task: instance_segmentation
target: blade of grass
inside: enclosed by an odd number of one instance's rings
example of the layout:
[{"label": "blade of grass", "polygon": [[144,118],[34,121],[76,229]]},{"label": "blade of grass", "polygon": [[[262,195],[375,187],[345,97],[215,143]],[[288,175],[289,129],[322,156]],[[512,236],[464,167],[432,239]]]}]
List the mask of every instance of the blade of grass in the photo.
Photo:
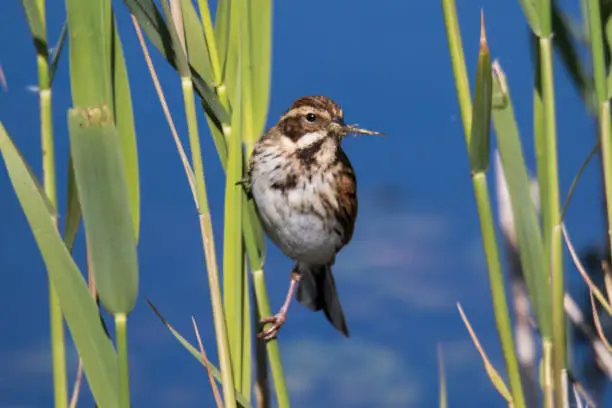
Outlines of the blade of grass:
[{"label": "blade of grass", "polygon": [[541,335],[543,336],[544,348],[549,348],[551,332],[551,320],[549,304],[548,283],[548,277],[541,235],[535,207],[531,195],[531,190],[513,111],[512,103],[503,72],[497,63],[493,63],[494,76],[493,87],[495,93],[502,96],[504,104],[494,105],[493,118],[502,165],[507,181],[513,217],[515,224],[520,258],[526,284]]},{"label": "blade of grass", "polygon": [[64,228],[64,241],[69,251],[71,252],[77,235],[82,215],[79,201],[74,173],[73,162],[72,155],[69,159],[67,177],[68,181],[67,192],[67,204]]},{"label": "blade of grass", "polygon": [[52,85],[62,53],[64,46],[66,43],[66,39],[68,32],[68,22],[66,21],[62,27],[58,40],[53,50],[52,58],[50,63],[49,70],[49,81],[50,85]]},{"label": "blade of grass", "polygon": [[532,202],[529,181],[523,157],[521,145],[509,92],[505,81],[505,77],[499,66],[494,63],[494,75],[493,86],[494,92],[504,96],[506,103],[502,105],[494,105],[493,112],[493,118],[502,165],[507,180],[512,206],[513,217],[515,222],[522,267],[525,274],[526,281],[538,323],[542,334],[545,338],[549,338],[551,332],[548,308],[548,295],[546,291],[548,278],[544,267],[545,261],[540,230],[535,209]]},{"label": "blade of grass", "polygon": [[74,161],[75,176],[79,198],[82,208],[86,236],[95,278],[101,300],[106,310],[113,314],[127,314],[134,308],[138,292],[138,265],[133,225],[128,204],[128,194],[124,167],[118,135],[107,110],[98,108],[87,110],[78,108],[69,110],[68,118],[71,149]]},{"label": "blade of grass", "polygon": [[21,155],[0,123],[0,148],[10,179],[40,250],[50,278],[55,289],[76,347],[83,362],[85,372],[94,397],[100,406],[109,407],[118,406],[118,384],[116,380],[117,366],[117,359],[112,346],[100,323],[97,306],[90,296],[86,285],[78,268],[71,257],[58,232],[54,221],[55,211]]},{"label": "blade of grass", "polygon": [[206,42],[202,25],[198,17],[195,7],[191,1],[182,1],[181,5],[185,35],[187,53],[189,56],[189,61],[194,70],[209,84],[214,84],[208,47]]},{"label": "blade of grass", "polygon": [[111,39],[111,50],[112,54],[111,63],[111,85],[114,111],[113,115],[119,137],[127,184],[129,205],[133,224],[135,240],[137,244],[139,240],[140,212],[140,200],[139,177],[137,146],[130,88],[120,36],[113,16],[113,27]]},{"label": "blade of grass", "polygon": [[251,53],[250,58],[251,76],[250,80],[252,85],[247,89],[252,89],[252,106],[249,102],[247,106],[251,105],[253,108],[253,122],[251,134],[245,134],[249,139],[244,141],[247,143],[247,156],[250,156],[251,148],[257,140],[264,130],[268,111],[269,103],[271,68],[272,40],[272,0],[258,0],[256,1],[247,1],[247,8],[249,27],[247,38],[251,38],[254,40],[249,42]]},{"label": "blade of grass", "polygon": [[488,169],[490,161],[490,138],[492,95],[492,79],[490,55],[486,38],[484,22],[484,15],[481,13],[481,25],[480,48],[479,52],[474,95],[474,103],[472,107],[472,117],[468,149],[470,168],[472,174],[484,174]]},{"label": "blade of grass", "polygon": [[536,34],[540,32],[540,20],[538,11],[534,4],[534,0],[519,0],[519,4],[520,4],[525,16],[528,23],[532,31]]},{"label": "blade of grass", "polygon": [[[70,408],[76,408],[80,394],[80,390],[82,382],[83,366],[81,357],[79,359],[76,377],[70,402]],[[97,290],[95,285],[95,281],[93,278],[93,274],[91,270],[91,264],[89,258],[89,253],[87,253],[88,285],[89,292],[93,300],[97,303]],[[79,215],[80,213],[80,207],[79,209]]]},{"label": "blade of grass", "polygon": [[[217,381],[222,384],[223,382],[223,378],[219,369],[212,364],[209,360],[204,360],[198,350],[194,347],[177,331],[170,324],[161,314],[151,301],[147,298],[146,300],[150,307],[164,325],[186,350],[192,354],[200,363],[209,369]],[[235,401],[243,408],[252,408],[245,397],[236,390],[235,395]]]},{"label": "blade of grass", "polygon": [[507,401],[510,406],[515,406],[510,393],[502,378],[491,363],[480,343],[471,325],[460,304],[456,304],[462,319],[477,350],[481,357],[487,373],[493,385],[503,398]]},{"label": "blade of grass", "polygon": [[218,50],[209,7],[208,0],[198,0],[198,5],[202,22],[203,31],[210,60],[212,80],[222,103],[228,110],[227,99],[220,96],[218,89],[222,84],[222,79],[221,68],[219,60]]},{"label": "blade of grass", "polygon": [[239,56],[242,38],[241,33],[240,23],[245,7],[241,0],[224,0],[229,3],[228,8],[229,13],[227,17],[227,40],[225,44],[223,68],[222,74],[223,82],[226,86],[228,95],[235,95],[237,85],[236,81],[239,68],[239,58],[243,58]]},{"label": "blade of grass", "polygon": [[111,27],[110,16],[110,0],[100,0],[84,2],[80,0],[67,0],[66,5],[68,19],[70,43],[69,49],[70,79],[74,106],[91,107],[103,104],[108,107],[112,107],[112,99],[110,65],[110,35],[106,35]]},{"label": "blade of grass", "polygon": [[[217,408],[222,408],[224,407],[218,387],[211,370],[208,364],[205,364],[205,366],[209,379],[210,384],[212,389]],[[194,316],[192,316],[192,321],[198,344],[200,350],[201,356],[202,361],[208,361],[199,332],[197,324]]]}]

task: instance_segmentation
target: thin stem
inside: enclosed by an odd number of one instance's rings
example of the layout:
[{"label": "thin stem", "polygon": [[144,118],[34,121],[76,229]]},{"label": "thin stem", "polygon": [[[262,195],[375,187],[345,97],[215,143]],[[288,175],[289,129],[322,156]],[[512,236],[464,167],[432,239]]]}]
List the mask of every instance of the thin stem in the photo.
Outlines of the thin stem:
[{"label": "thin stem", "polygon": [[[290,408],[289,396],[280,357],[280,352],[277,339],[274,339],[266,343],[272,377],[276,392],[278,408]],[[268,298],[267,291],[264,280],[263,270],[259,269],[252,271],[257,306],[260,316],[269,316],[272,314]]]},{"label": "thin stem", "polygon": [[[51,205],[57,209],[57,194],[53,129],[51,95],[48,56],[46,46],[37,47],[37,59],[41,125],[41,138],[43,169],[44,190]],[[59,299],[50,280],[49,283],[50,325],[51,334],[55,408],[63,408],[68,406],[68,391],[66,361],[65,338],[62,313]],[[45,17],[44,8],[44,1],[39,4],[43,21]],[[54,214],[54,221],[57,228],[57,216]]]},{"label": "thin stem", "polygon": [[120,407],[125,408],[130,408],[129,369],[127,335],[127,317],[124,313],[115,314],[115,321],[116,341],[119,370],[119,385]]},{"label": "thin stem", "polygon": [[[566,366],[566,336],[564,306],[564,283],[561,236],[560,231],[560,216],[558,170],[555,105],[553,65],[553,53],[552,36],[539,38],[539,46],[541,61],[541,84],[543,107],[544,129],[544,147],[546,151],[544,169],[546,173],[547,208],[543,208],[543,211],[548,213],[548,219],[551,225],[544,225],[544,236],[550,236],[549,240],[545,240],[549,245],[546,249],[549,255],[552,286],[551,311],[552,319],[552,348],[553,382],[557,401],[563,401],[562,373]],[[544,33],[546,26],[543,21],[542,28]]]},{"label": "thin stem", "polygon": [[472,106],[469,82],[467,75],[460,31],[458,23],[456,8],[454,0],[442,0],[442,4],[451,59],[461,114],[463,128],[468,130],[465,133],[466,140],[469,141],[471,125],[471,119]]},{"label": "thin stem", "polygon": [[612,148],[610,114],[610,102],[606,100],[601,104],[600,117],[600,135],[602,162],[604,177],[606,206],[608,221],[608,232],[609,242],[612,243],[612,228],[609,226],[612,225]]},{"label": "thin stem", "polygon": [[241,124],[242,118],[237,117],[243,112],[239,107],[243,101],[238,97],[232,102],[236,105],[233,116],[231,128],[228,128],[229,132],[225,132],[229,142],[226,178],[224,227],[223,258],[223,296],[231,355],[235,387],[242,392],[243,362],[247,358],[246,352],[243,348],[244,306],[243,302],[248,302],[248,297],[243,296],[244,281],[246,277],[242,263],[243,259],[242,234],[242,194],[241,187],[236,184],[242,177],[242,129]]},{"label": "thin stem", "polygon": [[599,0],[589,0],[588,3],[590,36],[592,59],[593,57],[593,74],[598,106],[606,100],[606,78],[604,52],[603,33],[600,15],[601,15]]},{"label": "thin stem", "polygon": [[214,238],[205,184],[205,178],[200,145],[199,135],[197,124],[193,84],[190,77],[181,78],[185,108],[196,188],[197,206],[199,217],[208,274],[216,338],[219,352],[220,368],[222,376],[224,399],[227,408],[236,408],[236,403],[227,329],[223,311],[216,255],[214,244]]},{"label": "thin stem", "polygon": [[608,92],[607,87],[605,70],[604,53],[603,34],[601,24],[601,13],[599,1],[594,0],[590,0],[588,4],[589,16],[589,23],[592,49],[594,78],[598,104],[599,108],[598,113],[598,117],[601,151],[603,175],[605,191],[605,198],[607,221],[608,244],[612,246],[612,154],[610,112],[610,103],[606,96]]},{"label": "thin stem", "polygon": [[[485,172],[479,172],[472,175],[474,190],[480,221],[482,240],[485,253],[494,312],[497,328],[504,356],[515,408],[525,408],[525,402],[518,362],[516,355],[513,335],[510,320],[497,242]],[[472,103],[460,32],[454,0],[442,0],[443,9],[449,47],[464,131],[466,143],[469,149],[472,119]]]},{"label": "thin stem", "polygon": [[474,190],[480,221],[482,239],[487,265],[495,319],[508,374],[510,388],[515,408],[525,408],[525,403],[523,390],[518,361],[515,350],[515,346],[505,290],[503,274],[500,261],[495,230],[486,178],[484,173],[475,173],[473,177]]},{"label": "thin stem", "polygon": [[551,361],[553,357],[552,356],[553,345],[550,340],[544,339],[542,343],[543,353],[543,390],[544,408],[554,408],[554,394],[553,373],[551,372],[553,364]]}]

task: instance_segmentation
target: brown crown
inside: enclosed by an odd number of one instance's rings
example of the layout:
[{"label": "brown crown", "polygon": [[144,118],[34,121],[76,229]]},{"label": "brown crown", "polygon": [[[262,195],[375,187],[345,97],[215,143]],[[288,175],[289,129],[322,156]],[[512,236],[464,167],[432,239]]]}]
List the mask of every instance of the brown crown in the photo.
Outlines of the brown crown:
[{"label": "brown crown", "polygon": [[286,111],[285,113],[297,108],[304,107],[311,107],[318,110],[325,110],[329,113],[331,118],[337,117],[343,120],[343,111],[334,101],[329,98],[325,96],[319,95],[313,96],[305,96],[298,99],[292,104],[291,108]]}]

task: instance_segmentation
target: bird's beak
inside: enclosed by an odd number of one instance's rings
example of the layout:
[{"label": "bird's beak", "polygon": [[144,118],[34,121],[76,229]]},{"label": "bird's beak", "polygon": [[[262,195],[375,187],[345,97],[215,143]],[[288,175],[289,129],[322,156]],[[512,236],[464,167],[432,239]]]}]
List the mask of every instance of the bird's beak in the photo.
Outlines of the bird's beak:
[{"label": "bird's beak", "polygon": [[334,117],[330,125],[331,129],[344,136],[350,133],[358,134],[375,135],[384,135],[384,133],[365,129],[360,128],[355,125],[346,125],[342,119],[338,117]]}]

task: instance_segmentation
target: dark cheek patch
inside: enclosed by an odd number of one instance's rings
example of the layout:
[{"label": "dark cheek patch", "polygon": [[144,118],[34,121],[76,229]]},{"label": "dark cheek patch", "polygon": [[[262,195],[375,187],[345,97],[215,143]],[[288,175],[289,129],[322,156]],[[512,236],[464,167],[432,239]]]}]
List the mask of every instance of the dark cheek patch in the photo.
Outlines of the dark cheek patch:
[{"label": "dark cheek patch", "polygon": [[289,117],[285,119],[281,125],[282,132],[286,136],[294,142],[298,140],[306,133],[305,130],[300,122],[300,119],[295,117]]}]

